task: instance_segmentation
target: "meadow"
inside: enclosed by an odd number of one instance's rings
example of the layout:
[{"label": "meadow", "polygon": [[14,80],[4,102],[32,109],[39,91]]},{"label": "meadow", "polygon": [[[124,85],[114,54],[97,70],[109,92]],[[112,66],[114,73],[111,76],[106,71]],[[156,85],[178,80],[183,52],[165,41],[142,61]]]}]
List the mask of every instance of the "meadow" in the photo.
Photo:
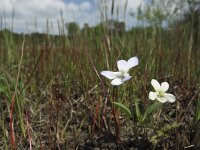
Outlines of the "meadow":
[{"label": "meadow", "polygon": [[[200,134],[200,102],[199,98],[200,64],[200,30],[194,29],[191,23],[178,24],[178,23],[167,28],[163,28],[159,26],[139,27],[134,27],[128,31],[108,30],[104,24],[99,25],[95,27],[90,27],[72,36],[68,36],[64,31],[64,27],[60,27],[60,35],[52,35],[48,33],[48,28],[45,34],[36,33],[28,34],[18,34],[2,29],[0,35],[0,149],[59,149],[137,149],[141,150],[152,149],[196,149],[200,148],[199,140]],[[125,83],[119,86],[112,86],[109,81],[99,73],[104,70],[117,70],[117,61],[121,59],[127,60],[137,55],[140,63],[130,71],[131,79]],[[173,94],[177,98],[174,103],[161,103],[149,100],[148,93],[153,90],[151,83],[152,78],[161,82],[169,82],[169,88],[168,92]],[[117,106],[112,103],[115,101],[124,105]],[[127,116],[127,111],[131,113]]]}]

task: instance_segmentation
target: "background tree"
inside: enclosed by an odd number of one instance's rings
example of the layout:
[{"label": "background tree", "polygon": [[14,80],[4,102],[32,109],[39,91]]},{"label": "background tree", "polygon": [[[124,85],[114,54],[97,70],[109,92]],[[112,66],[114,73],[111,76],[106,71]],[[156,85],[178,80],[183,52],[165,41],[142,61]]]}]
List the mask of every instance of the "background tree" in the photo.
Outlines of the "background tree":
[{"label": "background tree", "polygon": [[83,28],[81,31],[84,35],[85,36],[87,36],[88,33],[90,28],[88,23],[84,23]]},{"label": "background tree", "polygon": [[176,1],[171,0],[165,1],[167,0],[145,0],[138,9],[138,14],[137,16],[139,20],[142,20],[149,25],[156,26],[168,25],[175,22],[180,19],[183,18],[184,12],[188,11],[188,6],[189,8],[188,2],[185,0],[174,0]]},{"label": "background tree", "polygon": [[80,33],[80,29],[78,24],[75,22],[70,22],[66,24],[66,28],[68,33],[68,36],[71,38],[73,38]]}]

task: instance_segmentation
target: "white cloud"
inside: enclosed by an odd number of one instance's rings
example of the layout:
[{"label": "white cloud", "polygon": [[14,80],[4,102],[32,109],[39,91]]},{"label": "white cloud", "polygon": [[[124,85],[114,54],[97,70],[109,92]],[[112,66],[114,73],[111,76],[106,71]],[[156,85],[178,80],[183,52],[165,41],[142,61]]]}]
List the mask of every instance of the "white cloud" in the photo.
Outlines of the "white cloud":
[{"label": "white cloud", "polygon": [[80,4],[80,9],[83,10],[90,10],[91,8],[91,4],[88,2],[86,1]]},{"label": "white cloud", "polygon": [[89,10],[91,7],[91,3],[87,2],[89,1],[85,1],[79,4],[79,5],[72,2],[68,3],[66,6],[66,10],[69,11],[74,11],[85,10]]}]

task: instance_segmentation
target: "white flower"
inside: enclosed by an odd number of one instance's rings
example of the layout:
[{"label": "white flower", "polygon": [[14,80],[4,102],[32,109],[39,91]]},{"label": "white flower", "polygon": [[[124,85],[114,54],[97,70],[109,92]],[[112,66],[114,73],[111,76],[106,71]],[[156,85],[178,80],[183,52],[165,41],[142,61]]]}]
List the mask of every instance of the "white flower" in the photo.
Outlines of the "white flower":
[{"label": "white flower", "polygon": [[131,77],[129,73],[128,72],[131,68],[137,65],[138,65],[138,59],[137,57],[133,57],[128,60],[129,61],[121,60],[117,61],[117,66],[119,71],[115,72],[111,71],[102,71],[101,74],[102,75],[112,80],[111,83],[113,85],[119,85],[125,82],[126,81],[131,79]]},{"label": "white flower", "polygon": [[156,99],[162,103],[168,102],[172,103],[175,102],[176,99],[174,95],[172,94],[166,93],[166,92],[169,88],[169,84],[166,82],[162,82],[160,86],[160,84],[157,80],[153,79],[152,78],[151,83],[155,90],[155,92],[152,92],[152,90],[149,94],[149,99],[154,100]]}]

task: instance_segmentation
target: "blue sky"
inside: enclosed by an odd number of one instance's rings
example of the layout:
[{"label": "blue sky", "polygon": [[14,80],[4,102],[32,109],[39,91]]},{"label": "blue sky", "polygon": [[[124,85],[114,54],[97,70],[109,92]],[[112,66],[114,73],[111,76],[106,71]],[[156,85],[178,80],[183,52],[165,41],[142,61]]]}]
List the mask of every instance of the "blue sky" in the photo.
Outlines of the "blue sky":
[{"label": "blue sky", "polygon": [[[117,11],[119,12],[118,19],[126,22],[126,28],[129,29],[133,26],[136,26],[138,23],[137,17],[136,19],[138,7],[142,7],[149,3],[150,0],[128,0],[127,10],[124,15],[125,0],[115,0],[115,8],[113,17],[110,13],[111,9],[112,0],[0,0],[0,17],[3,21],[3,25],[0,28],[5,28],[3,27],[11,28],[13,23],[13,30],[20,33],[23,32],[27,33],[28,32],[46,32],[47,24],[47,20],[49,25],[49,31],[54,34],[58,34],[59,27],[63,27],[63,23],[67,23],[73,21],[77,22],[81,28],[85,24],[83,23],[87,23],[91,26],[96,26],[102,19],[100,13],[99,6],[98,4],[102,5],[102,1],[106,2],[108,14],[108,18],[111,19],[111,18],[116,19],[117,17]],[[131,17],[129,13],[134,13],[136,17]],[[61,10],[64,17],[61,20]],[[11,18],[14,11],[14,20]],[[157,0],[159,4],[159,2],[164,0]],[[164,7],[167,8],[168,4]],[[174,0],[179,1],[181,0]],[[165,2],[169,1],[164,1]]]}]

